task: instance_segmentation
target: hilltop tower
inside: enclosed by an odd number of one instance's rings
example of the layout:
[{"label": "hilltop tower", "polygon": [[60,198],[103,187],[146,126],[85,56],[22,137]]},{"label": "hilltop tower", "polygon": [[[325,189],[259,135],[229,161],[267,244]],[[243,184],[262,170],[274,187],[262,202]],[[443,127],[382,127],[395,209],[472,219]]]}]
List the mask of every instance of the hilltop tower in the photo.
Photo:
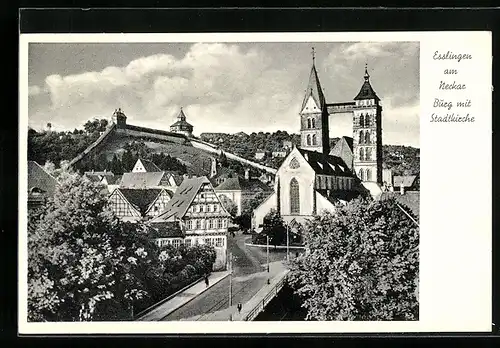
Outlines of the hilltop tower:
[{"label": "hilltop tower", "polygon": [[301,136],[301,148],[308,150],[320,152],[328,154],[330,150],[329,137],[329,117],[326,102],[315,65],[314,48],[313,50],[313,62],[307,87],[303,101],[300,113],[301,126],[300,130]]},{"label": "hilltop tower", "polygon": [[354,169],[356,174],[361,181],[374,182],[382,184],[382,107],[380,104],[380,99],[373,89],[369,81],[370,76],[366,65],[365,67],[364,82],[358,94],[354,99],[355,103],[353,115],[353,139]]},{"label": "hilltop tower", "polygon": [[126,128],[126,119],[127,119],[126,115],[122,112],[121,108],[118,108],[118,109],[114,111],[112,118],[112,122],[115,123],[117,128]]},{"label": "hilltop tower", "polygon": [[172,132],[183,134],[187,136],[188,137],[192,137],[193,127],[193,126],[186,121],[186,116],[183,111],[182,106],[177,117],[177,121],[170,126],[171,133]]}]

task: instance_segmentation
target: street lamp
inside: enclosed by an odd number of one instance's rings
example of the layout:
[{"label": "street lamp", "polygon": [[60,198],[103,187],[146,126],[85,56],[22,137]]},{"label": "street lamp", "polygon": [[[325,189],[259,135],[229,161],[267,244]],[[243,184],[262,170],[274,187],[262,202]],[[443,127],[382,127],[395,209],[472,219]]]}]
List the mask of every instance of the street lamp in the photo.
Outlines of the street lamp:
[{"label": "street lamp", "polygon": [[266,238],[267,248],[267,272],[269,272],[270,271],[269,266],[269,237],[267,234]]},{"label": "street lamp", "polygon": [[288,224],[284,225],[286,226],[286,230],[287,246],[287,262],[289,262],[289,229]]}]

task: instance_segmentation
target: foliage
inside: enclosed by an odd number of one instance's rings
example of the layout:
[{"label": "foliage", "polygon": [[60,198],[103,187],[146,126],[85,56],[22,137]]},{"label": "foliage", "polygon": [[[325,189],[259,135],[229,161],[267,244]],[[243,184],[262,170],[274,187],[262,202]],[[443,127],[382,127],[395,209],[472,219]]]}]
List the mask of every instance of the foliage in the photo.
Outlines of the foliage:
[{"label": "foliage", "polygon": [[264,217],[263,222],[263,227],[262,232],[253,235],[252,243],[257,244],[267,244],[267,237],[269,237],[269,244],[275,246],[282,245],[286,244],[286,228],[284,222],[282,218],[276,210],[273,209]]},{"label": "foliage", "polygon": [[140,277],[148,265],[154,262],[154,246],[147,237],[147,233],[140,225],[120,222],[107,207],[106,197],[102,193],[102,187],[78,175],[64,172],[59,176],[60,184],[51,203],[47,206],[44,214],[30,220],[28,239],[28,309],[29,321],[76,321],[129,318],[133,302],[147,295]]},{"label": "foliage", "polygon": [[221,195],[219,198],[222,204],[228,213],[232,216],[236,216],[238,208],[234,201],[229,198],[225,195]]},{"label": "foliage", "polygon": [[394,200],[380,201],[371,201],[361,198],[352,201],[345,206],[339,205],[335,216],[328,212],[316,217],[307,224],[305,239],[306,253],[293,262],[291,276],[291,283],[303,300],[303,305],[308,311],[307,319],[316,320],[418,320],[418,302],[417,293],[419,258],[418,254],[419,234],[418,228],[396,204]]}]

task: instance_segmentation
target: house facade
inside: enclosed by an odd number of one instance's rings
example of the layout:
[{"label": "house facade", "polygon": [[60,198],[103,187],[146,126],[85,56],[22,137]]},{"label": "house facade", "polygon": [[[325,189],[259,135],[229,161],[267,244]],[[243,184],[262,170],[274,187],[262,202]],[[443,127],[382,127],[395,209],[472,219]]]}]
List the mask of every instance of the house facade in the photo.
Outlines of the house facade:
[{"label": "house facade", "polygon": [[[179,187],[172,198],[168,203],[163,213],[150,221],[149,225],[158,231],[158,236],[164,236],[156,238],[158,245],[169,243],[179,243],[175,240],[181,240],[183,244],[189,245],[204,244],[212,245],[215,249],[216,253],[216,260],[213,266],[214,270],[218,270],[225,269],[226,265],[227,241],[227,234],[230,215],[225,209],[217,195],[210,181],[206,177],[186,178]],[[177,234],[173,234],[166,229],[173,226],[178,226],[181,232]]]},{"label": "house facade", "polygon": [[118,188],[111,193],[108,199],[110,207],[121,220],[133,222],[153,218],[157,216],[164,211],[173,194],[169,191],[164,189],[140,189]]}]

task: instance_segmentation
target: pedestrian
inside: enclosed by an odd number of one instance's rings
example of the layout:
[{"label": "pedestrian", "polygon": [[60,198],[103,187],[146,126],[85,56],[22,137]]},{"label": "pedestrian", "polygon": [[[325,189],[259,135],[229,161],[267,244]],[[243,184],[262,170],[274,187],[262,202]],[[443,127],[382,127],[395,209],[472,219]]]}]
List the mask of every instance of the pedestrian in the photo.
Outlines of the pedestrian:
[{"label": "pedestrian", "polygon": [[209,280],[207,275],[205,275],[205,282],[207,289],[209,285]]},{"label": "pedestrian", "polygon": [[238,312],[241,313],[242,305],[240,302],[237,306]]}]

